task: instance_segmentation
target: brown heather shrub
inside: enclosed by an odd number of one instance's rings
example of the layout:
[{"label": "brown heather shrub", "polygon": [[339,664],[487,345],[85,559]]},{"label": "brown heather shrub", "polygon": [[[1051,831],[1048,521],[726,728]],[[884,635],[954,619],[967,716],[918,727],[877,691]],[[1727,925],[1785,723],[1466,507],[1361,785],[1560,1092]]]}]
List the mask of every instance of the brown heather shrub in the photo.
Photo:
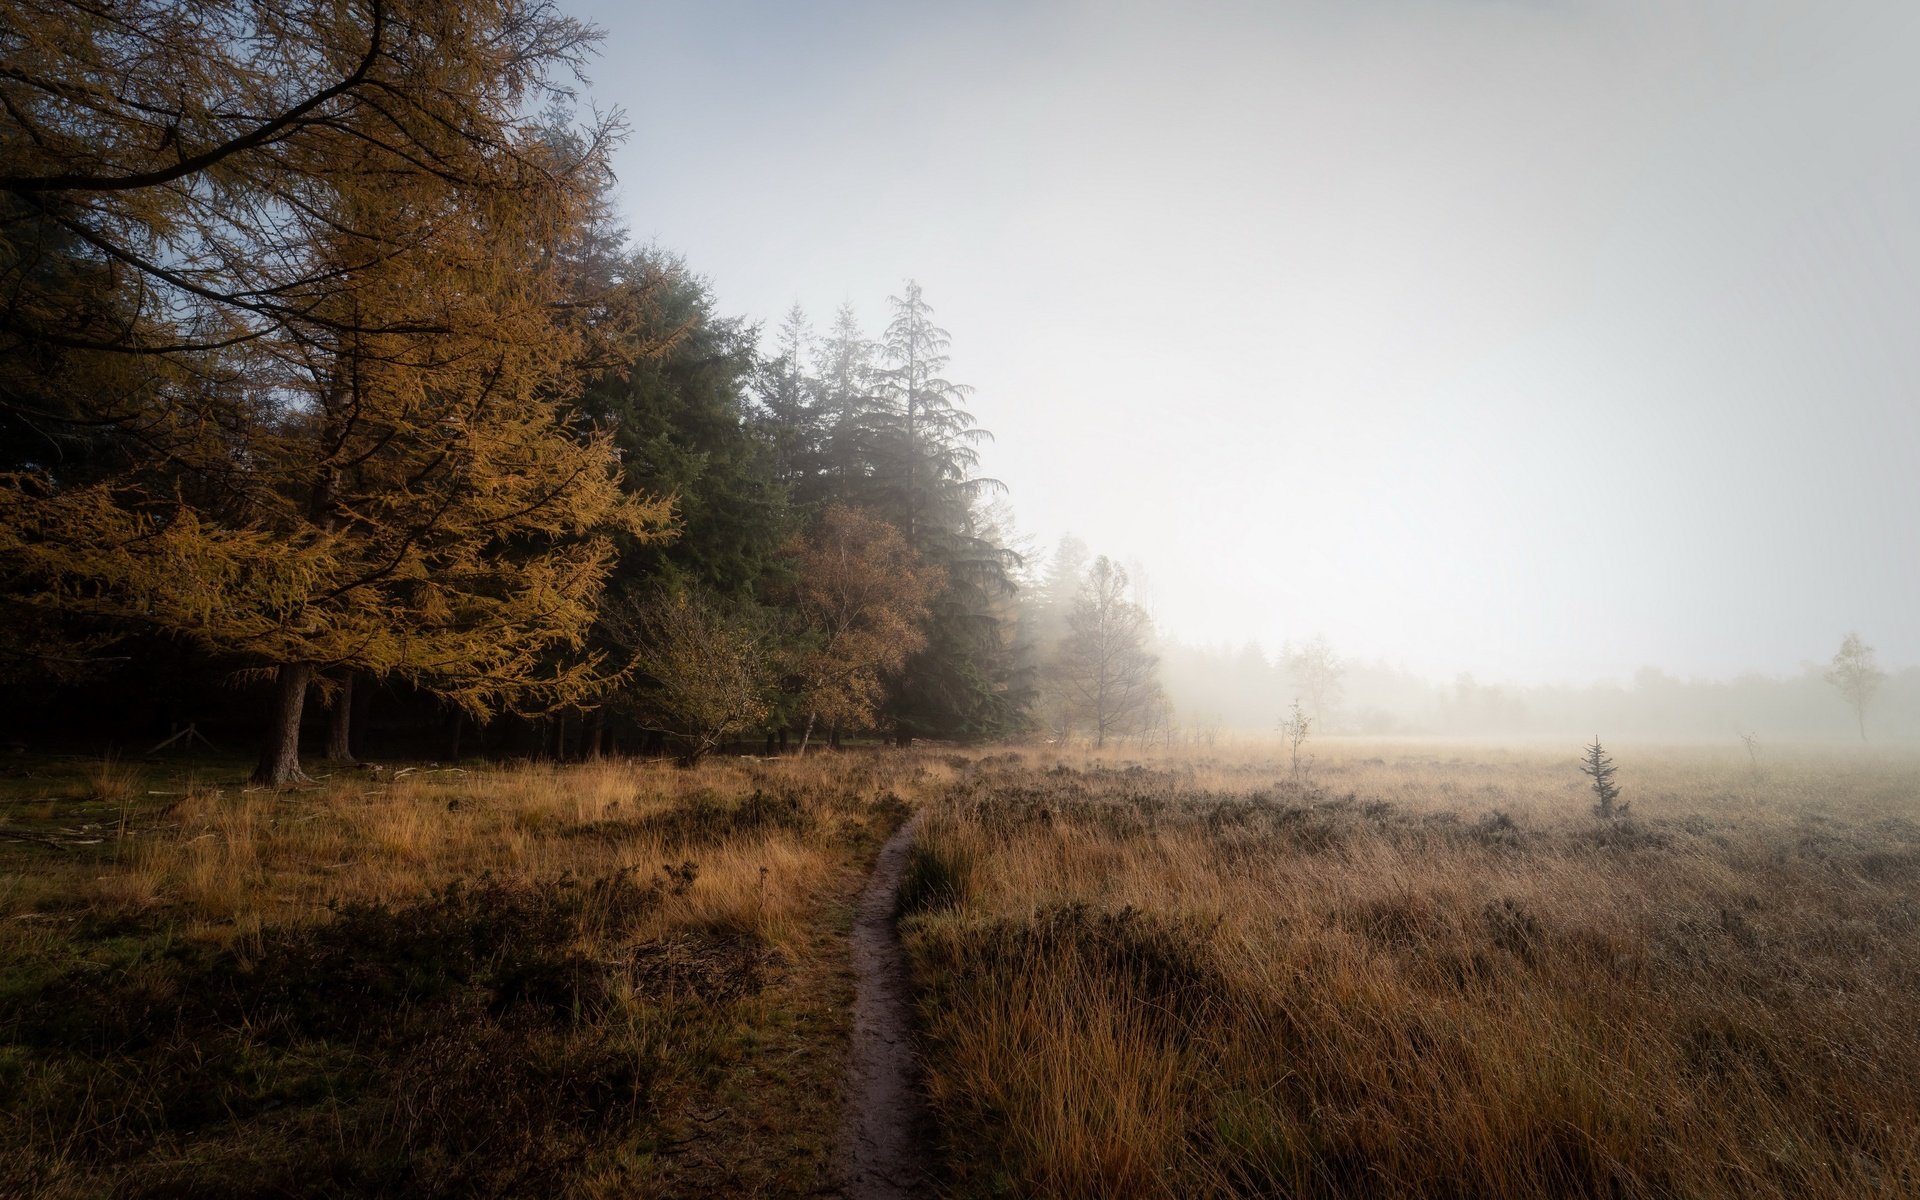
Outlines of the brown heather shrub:
[{"label": "brown heather shrub", "polygon": [[928,1081],[955,1193],[1085,1197],[1886,1197],[1920,1195],[1920,834],[1920,762],[1809,753],[1757,782],[1735,754],[1630,748],[1637,786],[1633,816],[1600,823],[1563,753],[1324,747],[1310,786],[1291,786],[1280,758],[1122,760],[1032,754],[1026,763],[982,763],[928,812],[915,864],[964,864],[965,888],[926,885],[906,924],[928,1050]]}]

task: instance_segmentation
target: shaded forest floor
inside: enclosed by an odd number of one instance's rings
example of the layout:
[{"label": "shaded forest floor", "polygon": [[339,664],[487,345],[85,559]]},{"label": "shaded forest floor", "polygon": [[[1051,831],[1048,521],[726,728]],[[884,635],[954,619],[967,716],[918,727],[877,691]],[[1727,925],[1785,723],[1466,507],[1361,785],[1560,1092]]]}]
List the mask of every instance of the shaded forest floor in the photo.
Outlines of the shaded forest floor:
[{"label": "shaded forest floor", "polygon": [[245,789],[240,763],[171,767],[12,760],[0,789],[0,1194],[58,1196],[798,1195],[829,1188],[853,988],[845,952],[853,905],[879,846],[913,806],[952,779],[952,767],[922,755],[852,754],[773,762],[728,759],[683,772],[658,764],[344,772],[313,787],[279,794]]}]

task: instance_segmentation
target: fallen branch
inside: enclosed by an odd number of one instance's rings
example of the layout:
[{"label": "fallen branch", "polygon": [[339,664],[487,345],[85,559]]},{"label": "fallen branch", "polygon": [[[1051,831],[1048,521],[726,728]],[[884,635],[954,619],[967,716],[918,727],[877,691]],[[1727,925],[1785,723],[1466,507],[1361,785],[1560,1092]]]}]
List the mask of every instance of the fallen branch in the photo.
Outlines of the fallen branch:
[{"label": "fallen branch", "polygon": [[62,842],[46,836],[11,830],[0,829],[0,838],[43,845],[55,848],[64,848],[68,843]]}]

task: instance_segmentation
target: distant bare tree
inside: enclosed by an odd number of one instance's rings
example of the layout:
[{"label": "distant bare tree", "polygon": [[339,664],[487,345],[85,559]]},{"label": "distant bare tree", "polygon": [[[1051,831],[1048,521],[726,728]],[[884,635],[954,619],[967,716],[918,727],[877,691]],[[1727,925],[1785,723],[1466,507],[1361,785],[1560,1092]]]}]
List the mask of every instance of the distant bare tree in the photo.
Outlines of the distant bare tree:
[{"label": "distant bare tree", "polygon": [[1153,627],[1145,612],[1129,598],[1127,574],[1103,555],[1089,569],[1068,621],[1069,631],[1058,652],[1053,669],[1069,714],[1090,723],[1098,745],[1103,747],[1108,736],[1133,733],[1149,726],[1165,701],[1157,678],[1158,658],[1148,649]]},{"label": "distant bare tree", "polygon": [[1306,694],[1312,718],[1324,727],[1329,712],[1340,703],[1345,664],[1333,651],[1324,635],[1317,635],[1296,649],[1289,646],[1284,655],[1287,669],[1294,681]]},{"label": "distant bare tree", "polygon": [[1857,633],[1850,630],[1832,661],[1825,677],[1840,693],[1855,715],[1861,739],[1866,740],[1865,713],[1887,676],[1878,667],[1874,649],[1864,643]]}]

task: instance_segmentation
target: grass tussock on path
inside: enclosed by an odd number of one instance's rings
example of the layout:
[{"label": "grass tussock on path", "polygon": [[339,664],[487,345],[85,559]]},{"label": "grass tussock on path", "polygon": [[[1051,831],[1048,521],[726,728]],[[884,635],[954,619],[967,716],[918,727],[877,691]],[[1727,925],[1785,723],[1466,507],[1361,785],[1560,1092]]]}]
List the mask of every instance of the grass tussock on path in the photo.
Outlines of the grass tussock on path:
[{"label": "grass tussock on path", "polygon": [[1296,780],[1278,760],[1121,762],[1037,753],[992,756],[930,811],[903,892],[946,1166],[960,1194],[1072,1197],[1890,1197],[1920,1195],[1920,764],[1909,758],[1811,754],[1754,772],[1742,756],[1673,750],[1620,753],[1632,817],[1604,824],[1592,815],[1571,755],[1414,746],[1324,750],[1310,775]]},{"label": "grass tussock on path", "polygon": [[356,773],[298,793],[249,792],[216,770],[193,781],[124,767],[71,773],[14,771],[0,815],[0,1194],[29,1196],[643,1196],[810,1193],[828,1179],[850,1000],[843,931],[876,848],[919,796],[945,784],[953,768],[920,756],[847,754],[784,762],[718,761],[689,772],[648,764],[426,771],[379,779]]}]

